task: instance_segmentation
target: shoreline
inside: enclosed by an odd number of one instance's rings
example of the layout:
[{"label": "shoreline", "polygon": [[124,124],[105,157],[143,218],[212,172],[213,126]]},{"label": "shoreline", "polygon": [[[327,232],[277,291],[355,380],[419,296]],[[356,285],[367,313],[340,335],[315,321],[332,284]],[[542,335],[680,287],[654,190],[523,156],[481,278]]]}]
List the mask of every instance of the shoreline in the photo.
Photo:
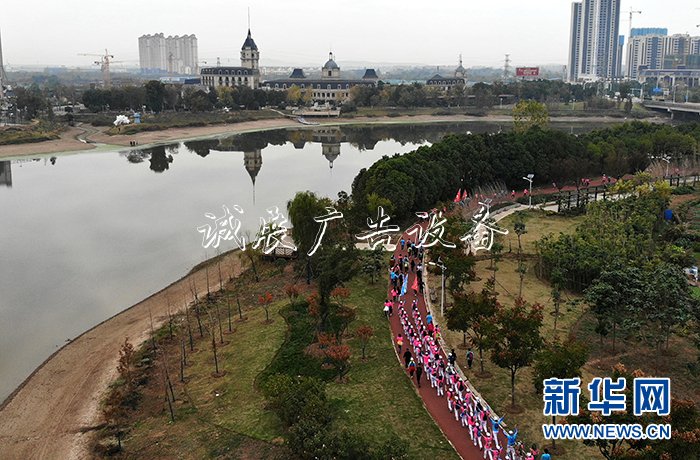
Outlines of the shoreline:
[{"label": "shoreline", "polygon": [[[60,139],[33,143],[5,145],[0,146],[0,159],[7,160],[25,158],[29,156],[43,156],[51,154],[63,154],[90,151],[103,151],[124,148],[137,148],[141,149],[170,143],[247,133],[298,127],[313,130],[313,126],[304,125],[291,118],[280,117],[229,124],[221,124],[196,127],[171,128],[166,130],[141,132],[133,135],[109,135],[105,133],[106,127],[93,127],[89,125],[81,125],[70,128],[61,135]],[[476,116],[458,115],[435,116],[431,115],[406,115],[395,117],[366,117],[319,119],[319,126],[385,125],[402,124],[461,123],[512,123],[512,117],[501,115]],[[550,118],[550,124],[573,123],[620,124],[630,120],[626,118],[565,116]],[[655,123],[667,123],[669,119],[658,117],[640,120]],[[86,143],[79,140],[82,135],[91,142]],[[130,146],[131,141],[139,142],[137,147]]]},{"label": "shoreline", "polygon": [[[175,314],[184,308],[183,299],[190,300],[189,282],[194,278],[199,296],[206,294],[206,265],[214,263],[215,256],[158,291],[135,304],[97,324],[65,344],[44,360],[0,405],[0,458],[7,459],[45,458],[53,456],[67,459],[92,457],[87,449],[92,432],[97,427],[102,416],[100,408],[104,393],[116,376],[116,367],[120,346],[127,337],[135,347],[147,340],[150,329],[150,318],[152,314],[155,328],[167,322],[169,308]],[[237,249],[221,254],[223,280],[240,275],[243,266]],[[209,274],[209,282],[216,286],[217,280]]]}]

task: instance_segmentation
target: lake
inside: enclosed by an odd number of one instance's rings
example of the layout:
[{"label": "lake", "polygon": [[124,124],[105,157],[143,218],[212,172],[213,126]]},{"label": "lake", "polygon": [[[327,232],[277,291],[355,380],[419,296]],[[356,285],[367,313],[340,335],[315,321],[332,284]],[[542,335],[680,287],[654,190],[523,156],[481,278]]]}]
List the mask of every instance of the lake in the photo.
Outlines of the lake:
[{"label": "lake", "polygon": [[[136,303],[187,273],[193,266],[216,253],[214,249],[203,250],[202,235],[196,229],[210,222],[204,213],[223,216],[222,206],[240,206],[244,212],[242,229],[255,233],[266,209],[276,206],[286,215],[286,205],[296,192],[308,190],[334,199],[341,190],[350,193],[352,181],[361,168],[368,167],[384,155],[402,154],[436,141],[449,132],[494,132],[501,128],[496,124],[465,124],[393,125],[347,128],[332,127],[279,130],[184,142],[150,148],[78,153],[0,162],[0,294],[0,401],[9,395],[36,367],[54,351],[89,328]],[[220,249],[232,249],[234,242],[229,242]]]}]

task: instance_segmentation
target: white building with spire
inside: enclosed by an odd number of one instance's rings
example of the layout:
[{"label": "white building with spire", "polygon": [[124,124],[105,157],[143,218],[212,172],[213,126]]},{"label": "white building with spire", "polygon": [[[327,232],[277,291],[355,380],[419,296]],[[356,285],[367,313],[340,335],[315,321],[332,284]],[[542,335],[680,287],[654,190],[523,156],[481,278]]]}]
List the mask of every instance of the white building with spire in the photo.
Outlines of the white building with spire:
[{"label": "white building with spire", "polygon": [[237,67],[222,66],[210,67],[205,67],[201,69],[201,83],[206,86],[217,88],[222,86],[226,87],[243,86],[247,86],[252,89],[258,89],[260,86],[259,53],[258,47],[252,37],[250,29],[248,29],[248,33],[241,50],[240,58],[241,62],[241,66]]}]

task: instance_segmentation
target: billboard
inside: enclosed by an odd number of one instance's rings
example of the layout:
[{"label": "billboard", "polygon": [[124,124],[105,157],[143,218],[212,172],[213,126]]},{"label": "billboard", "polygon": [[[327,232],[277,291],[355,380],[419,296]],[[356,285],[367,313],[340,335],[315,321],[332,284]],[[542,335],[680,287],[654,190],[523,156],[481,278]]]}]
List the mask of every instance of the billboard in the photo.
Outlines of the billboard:
[{"label": "billboard", "polygon": [[539,67],[517,67],[516,70],[516,76],[519,77],[535,77],[539,76]]}]

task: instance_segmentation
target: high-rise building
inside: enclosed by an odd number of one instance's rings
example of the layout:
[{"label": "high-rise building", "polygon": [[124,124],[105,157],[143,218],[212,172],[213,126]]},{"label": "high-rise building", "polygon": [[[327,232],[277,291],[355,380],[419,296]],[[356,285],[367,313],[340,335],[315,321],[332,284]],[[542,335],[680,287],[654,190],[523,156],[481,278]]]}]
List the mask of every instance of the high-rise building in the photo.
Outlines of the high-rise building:
[{"label": "high-rise building", "polygon": [[7,85],[7,78],[5,72],[3,61],[2,47],[1,36],[0,37],[0,102],[5,98],[5,85]]},{"label": "high-rise building", "polygon": [[572,2],[571,28],[569,54],[569,59],[567,67],[567,79],[572,82],[578,79],[580,61],[581,43],[581,27],[582,3],[578,2]]},{"label": "high-rise building", "polygon": [[197,39],[195,35],[171,36],[165,37],[162,33],[151,35],[144,35],[139,38],[139,54],[141,71],[145,73],[163,73],[192,75],[198,73],[198,56]]},{"label": "high-rise building", "polygon": [[637,33],[633,35],[628,45],[627,71],[626,76],[630,79],[639,79],[641,70],[655,70],[681,68],[697,68],[700,61],[700,37],[692,37],[686,34],[675,34],[670,36],[663,34],[657,34],[653,32],[667,30],[659,28],[648,28],[650,34],[644,35],[634,29]]},{"label": "high-rise building", "polygon": [[618,77],[618,67],[622,65],[618,57],[620,47],[619,42],[620,0],[583,0],[572,4],[572,13],[568,72],[569,81],[584,80],[614,79]]}]

